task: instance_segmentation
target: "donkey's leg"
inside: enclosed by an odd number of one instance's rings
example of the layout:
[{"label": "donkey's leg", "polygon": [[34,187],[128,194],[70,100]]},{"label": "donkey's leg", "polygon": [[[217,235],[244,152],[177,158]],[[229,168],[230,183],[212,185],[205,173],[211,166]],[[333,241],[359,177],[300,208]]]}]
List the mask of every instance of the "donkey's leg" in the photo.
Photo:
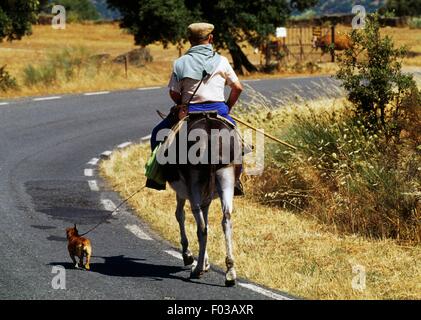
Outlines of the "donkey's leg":
[{"label": "donkey's leg", "polygon": [[205,219],[203,209],[199,206],[192,206],[192,210],[197,224],[197,233],[199,245],[199,252],[198,259],[196,267],[192,270],[191,274],[191,278],[200,278],[203,274],[206,268],[205,263],[206,254],[207,238],[208,227]]},{"label": "donkey's leg", "polygon": [[176,217],[179,224],[180,230],[181,243],[182,247],[182,252],[184,264],[186,266],[193,264],[194,260],[193,256],[189,249],[188,248],[189,244],[185,228],[185,213],[184,208],[186,200],[181,198],[177,195],[177,200]]},{"label": "donkey's leg", "polygon": [[[203,207],[202,206],[202,211],[204,216],[205,224],[208,232],[209,228],[208,219],[210,204],[211,203],[207,204]],[[207,272],[210,270],[209,256],[208,255],[207,250],[205,247],[204,264],[204,271]]]},{"label": "donkey's leg", "polygon": [[205,268],[205,261],[207,241],[207,232],[208,228],[207,223],[207,213],[209,208],[210,202],[203,199],[202,189],[204,188],[200,171],[192,171],[190,177],[191,181],[190,188],[190,201],[191,207],[197,226],[197,233],[199,245],[199,253],[198,257],[197,266],[192,270],[191,274],[191,278],[199,278],[203,275]]},{"label": "donkey's leg", "polygon": [[223,213],[222,226],[224,232],[225,238],[227,255],[226,258],[226,266],[227,268],[225,286],[231,286],[235,285],[236,279],[236,272],[234,266],[233,246],[232,237],[232,226],[231,217],[233,210],[234,185],[235,181],[235,176],[234,167],[230,166],[231,167],[224,168],[217,171],[216,176],[216,180],[218,193],[221,200],[222,209]]}]

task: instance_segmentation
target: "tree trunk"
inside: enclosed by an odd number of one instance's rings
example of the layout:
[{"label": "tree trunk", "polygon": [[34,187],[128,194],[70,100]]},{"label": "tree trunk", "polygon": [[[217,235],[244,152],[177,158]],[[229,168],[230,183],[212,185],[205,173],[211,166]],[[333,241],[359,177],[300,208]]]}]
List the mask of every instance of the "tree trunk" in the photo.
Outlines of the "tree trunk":
[{"label": "tree trunk", "polygon": [[232,45],[228,48],[233,60],[234,65],[234,69],[237,73],[242,74],[244,74],[243,66],[248,72],[257,72],[258,70],[249,60],[242,50],[240,46],[237,43],[233,42]]}]

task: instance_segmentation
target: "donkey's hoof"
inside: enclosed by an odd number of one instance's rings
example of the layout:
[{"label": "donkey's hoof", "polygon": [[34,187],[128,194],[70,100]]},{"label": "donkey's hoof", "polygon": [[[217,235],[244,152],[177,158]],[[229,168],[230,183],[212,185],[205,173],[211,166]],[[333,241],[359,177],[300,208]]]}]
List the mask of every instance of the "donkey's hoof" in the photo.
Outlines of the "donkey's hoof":
[{"label": "donkey's hoof", "polygon": [[197,268],[193,268],[190,275],[190,279],[199,279],[203,276],[204,272],[203,270],[198,270]]},{"label": "donkey's hoof", "polygon": [[225,284],[228,288],[229,287],[235,286],[236,282],[236,273],[234,268],[228,270],[225,277]]},{"label": "donkey's hoof", "polygon": [[183,254],[183,258],[184,266],[189,266],[193,264],[194,260],[194,259],[193,255],[189,254]]},{"label": "donkey's hoof", "polygon": [[236,281],[235,279],[231,280],[226,279],[225,282],[225,286],[228,287],[232,287],[236,285]]},{"label": "donkey's hoof", "polygon": [[208,262],[205,267],[204,272],[206,272],[206,273],[210,271],[211,266]]}]

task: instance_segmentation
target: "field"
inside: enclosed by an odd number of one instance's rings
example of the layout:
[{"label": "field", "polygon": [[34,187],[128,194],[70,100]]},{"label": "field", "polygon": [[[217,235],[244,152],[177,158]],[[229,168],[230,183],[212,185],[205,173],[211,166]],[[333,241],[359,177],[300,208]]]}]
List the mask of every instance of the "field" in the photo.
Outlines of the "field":
[{"label": "field", "polygon": [[[261,284],[301,297],[316,299],[421,299],[421,265],[421,246],[402,246],[391,240],[371,240],[355,235],[343,235],[316,221],[284,209],[262,205],[248,197],[236,199],[233,217],[236,266],[239,275]],[[144,221],[148,222],[151,228],[178,248],[180,240],[178,226],[175,216],[175,195],[173,191],[158,192],[150,190],[144,190],[129,203]],[[149,146],[136,145],[126,150],[115,153],[110,160],[101,164],[101,171],[114,189],[119,191],[123,198],[128,196],[143,186],[145,182],[143,171],[144,165],[149,155]],[[211,206],[208,248],[211,263],[224,268],[225,251],[223,234],[220,224],[222,217],[219,201],[215,201]],[[186,232],[195,255],[198,251],[196,228],[191,210],[187,210]],[[365,290],[353,289],[352,282],[359,275],[353,272],[353,268],[362,266],[367,270]]]},{"label": "field", "polygon": [[[409,130],[414,133],[414,141],[409,137],[392,152],[382,148],[383,140],[367,133],[360,123],[347,122],[346,99],[324,99],[319,101],[289,102],[289,107],[274,109],[261,103],[258,96],[253,104],[236,106],[236,114],[245,120],[299,147],[298,151],[292,152],[267,141],[265,148],[265,169],[262,176],[242,178],[247,193],[245,198],[236,198],[233,216],[236,264],[239,275],[270,287],[301,297],[317,299],[420,299],[421,267],[421,238],[419,184],[421,175],[420,154],[417,150],[421,136],[419,131],[420,111],[416,108]],[[148,145],[134,145],[128,149],[114,153],[111,159],[101,163],[101,172],[113,190],[117,190],[124,199],[145,184],[144,167],[150,153]],[[159,234],[178,248],[180,239],[175,214],[175,193],[169,190],[160,192],[145,189],[130,202],[134,210]],[[220,225],[222,217],[219,202],[215,201],[211,206],[208,248],[211,262],[223,268],[225,255],[223,234]],[[195,222],[189,209],[187,215],[188,236],[196,254],[198,249]],[[361,266],[366,272],[366,287],[360,291],[351,285],[357,275],[353,270]],[[402,211],[406,202],[410,211]],[[399,165],[389,167],[393,161]],[[327,149],[336,148],[335,153]],[[326,167],[328,161],[334,164]]]},{"label": "field", "polygon": [[[149,45],[154,61],[144,67],[138,67],[130,66],[127,79],[124,70],[124,65],[110,64],[105,64],[95,72],[82,73],[71,79],[61,77],[57,80],[47,84],[25,85],[24,69],[29,65],[36,66],[53,64],[54,54],[58,57],[63,50],[84,48],[86,56],[101,54],[110,54],[113,58],[134,49],[133,37],[119,28],[117,24],[68,24],[66,30],[54,30],[49,26],[33,26],[33,35],[12,43],[4,42],[0,44],[0,65],[7,65],[7,69],[17,80],[21,86],[19,91],[13,90],[0,94],[2,98],[11,98],[25,96],[85,92],[101,90],[108,90],[127,89],[147,86],[166,85],[172,68],[172,63],[178,56],[178,49],[172,46],[165,50],[160,44]],[[409,45],[412,56],[405,60],[405,65],[421,66],[421,30],[409,29],[385,28],[383,32],[393,37],[398,45]],[[266,74],[256,73],[247,78],[278,77],[291,75],[297,73],[296,69],[288,69],[282,73]],[[260,54],[255,54],[250,46],[246,46],[245,51],[253,63],[259,64],[261,58]],[[329,74],[335,71],[335,65],[325,62],[317,72],[324,74]],[[304,67],[303,74],[310,73]],[[221,52],[228,57],[227,52]]]}]

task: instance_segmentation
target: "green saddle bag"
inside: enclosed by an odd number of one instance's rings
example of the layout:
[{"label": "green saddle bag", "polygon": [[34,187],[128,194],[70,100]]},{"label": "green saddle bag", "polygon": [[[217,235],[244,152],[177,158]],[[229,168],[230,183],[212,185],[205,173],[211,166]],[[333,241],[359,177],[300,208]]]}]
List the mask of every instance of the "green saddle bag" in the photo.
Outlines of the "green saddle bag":
[{"label": "green saddle bag", "polygon": [[148,179],[153,181],[160,185],[165,186],[166,184],[166,180],[164,177],[163,167],[157,160],[157,154],[162,144],[159,144],[152,153],[148,161],[145,166],[145,175]]}]

